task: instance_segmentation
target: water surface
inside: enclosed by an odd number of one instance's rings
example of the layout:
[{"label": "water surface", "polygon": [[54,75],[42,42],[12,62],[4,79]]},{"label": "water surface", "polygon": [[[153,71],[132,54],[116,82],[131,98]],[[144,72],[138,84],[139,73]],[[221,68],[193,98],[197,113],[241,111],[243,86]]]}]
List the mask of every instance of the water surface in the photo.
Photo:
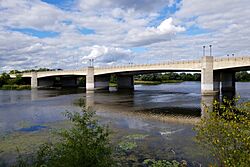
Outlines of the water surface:
[{"label": "water surface", "polygon": [[[98,118],[102,124],[109,124],[116,134],[114,142],[118,143],[126,138],[127,135],[134,134],[147,134],[146,138],[138,142],[138,147],[132,153],[127,155],[129,157],[135,155],[140,158],[132,161],[134,164],[139,163],[144,159],[149,158],[187,160],[190,166],[197,166],[199,163],[206,167],[211,159],[192,141],[196,133],[192,130],[194,122],[200,119],[201,115],[201,104],[202,98],[200,94],[200,82],[182,82],[184,83],[165,84],[148,86],[144,85],[135,85],[135,91],[129,92],[119,92],[112,89],[108,92],[85,93],[85,91],[80,89],[54,90],[44,90],[6,91],[0,90],[0,135],[5,136],[17,133],[24,135],[38,133],[42,133],[56,124],[61,126],[61,121],[65,120],[64,111],[81,111],[80,107],[72,104],[80,98],[85,101],[87,106],[94,108],[97,112]],[[250,83],[236,83],[236,95],[240,95],[242,101],[246,101],[250,100]],[[1,154],[1,146],[4,142],[0,142],[0,156],[9,153],[3,150]]]}]

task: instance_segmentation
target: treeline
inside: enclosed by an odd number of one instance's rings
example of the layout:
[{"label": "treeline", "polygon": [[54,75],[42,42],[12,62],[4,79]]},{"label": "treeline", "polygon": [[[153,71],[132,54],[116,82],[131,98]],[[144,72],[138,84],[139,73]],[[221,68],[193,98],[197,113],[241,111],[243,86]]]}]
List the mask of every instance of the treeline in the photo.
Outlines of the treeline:
[{"label": "treeline", "polygon": [[[201,74],[199,73],[189,74],[191,73],[176,73],[170,72],[168,73],[162,73],[148,74],[144,74],[135,76],[135,80],[144,81],[164,81],[173,80],[190,81],[200,81],[201,79]],[[236,72],[235,76],[236,80],[236,81],[241,82],[250,82],[250,73],[249,73],[245,71],[240,71],[242,72]]]},{"label": "treeline", "polygon": [[247,71],[243,71],[241,72],[237,72],[235,76],[236,80],[236,81],[243,82],[250,82],[250,73],[246,72]]},{"label": "treeline", "polygon": [[144,81],[164,81],[173,80],[190,81],[200,81],[201,79],[201,75],[198,73],[191,74],[189,73],[176,73],[170,72],[168,73],[160,73],[148,74],[144,74],[135,76],[135,80]]},{"label": "treeline", "polygon": [[9,90],[18,90],[29,89],[31,88],[29,84],[28,86],[25,81],[22,77],[22,75],[17,73],[15,78],[11,78],[10,75],[11,74],[6,73],[2,73],[0,76],[0,89]]},{"label": "treeline", "polygon": [[21,74],[17,74],[15,78],[11,78],[9,74],[5,73],[2,73],[0,77],[0,87],[2,87],[4,85],[13,85],[17,84],[15,85],[20,85],[25,84],[22,78]]},{"label": "treeline", "polygon": [[44,68],[40,68],[38,69],[24,70],[21,71],[17,70],[12,70],[8,73],[11,74],[15,74],[29,72],[36,72],[51,71],[59,71],[63,69],[52,69]]}]

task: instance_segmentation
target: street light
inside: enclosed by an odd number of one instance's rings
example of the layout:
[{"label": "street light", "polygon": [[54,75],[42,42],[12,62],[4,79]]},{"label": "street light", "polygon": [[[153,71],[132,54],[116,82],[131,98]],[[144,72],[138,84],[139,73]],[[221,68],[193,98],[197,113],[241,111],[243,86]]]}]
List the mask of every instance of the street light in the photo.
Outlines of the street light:
[{"label": "street light", "polygon": [[210,56],[212,56],[212,45],[209,45],[210,49]]},{"label": "street light", "polygon": [[203,46],[203,56],[205,56],[205,46]]},{"label": "street light", "polygon": [[94,59],[89,59],[90,67],[93,67],[94,65]]}]

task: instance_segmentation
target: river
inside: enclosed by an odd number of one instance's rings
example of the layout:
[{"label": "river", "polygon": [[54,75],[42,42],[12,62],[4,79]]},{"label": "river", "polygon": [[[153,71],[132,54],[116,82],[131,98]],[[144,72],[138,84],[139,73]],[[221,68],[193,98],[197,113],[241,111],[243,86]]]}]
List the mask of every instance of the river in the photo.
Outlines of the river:
[{"label": "river", "polygon": [[[35,148],[44,141],[43,137],[48,135],[50,129],[68,126],[63,123],[65,119],[64,111],[81,111],[80,107],[72,104],[79,99],[83,99],[89,107],[94,108],[101,124],[109,124],[110,128],[114,131],[116,137],[114,143],[118,143],[126,138],[126,136],[133,134],[144,134],[146,137],[137,142],[137,148],[127,155],[130,163],[128,166],[140,164],[143,160],[148,158],[159,159],[166,159],[171,160],[175,159],[179,161],[186,160],[190,166],[207,166],[213,159],[193,141],[195,134],[193,130],[194,123],[200,119],[201,115],[201,102],[203,99],[200,93],[200,82],[183,82],[181,83],[154,85],[150,86],[142,85],[136,85],[134,91],[130,92],[121,92],[111,88],[109,92],[101,91],[93,93],[86,93],[81,89],[30,90],[16,91],[6,91],[0,90],[0,166],[7,165],[13,163],[14,159],[16,147],[27,150]],[[250,83],[236,83],[236,95],[240,95],[242,101],[250,101]]]}]

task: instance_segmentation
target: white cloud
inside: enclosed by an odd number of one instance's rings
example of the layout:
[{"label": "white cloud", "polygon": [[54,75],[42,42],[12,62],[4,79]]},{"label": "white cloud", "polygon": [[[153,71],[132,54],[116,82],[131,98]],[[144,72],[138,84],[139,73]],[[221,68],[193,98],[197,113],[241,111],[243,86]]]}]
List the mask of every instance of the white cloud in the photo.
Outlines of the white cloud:
[{"label": "white cloud", "polygon": [[154,43],[171,40],[171,39],[176,33],[185,31],[185,28],[180,26],[176,26],[173,24],[173,20],[171,17],[161,22],[161,24],[157,27],[149,27],[144,30],[145,31],[141,30],[134,29],[130,30],[128,34],[127,39],[128,42],[138,46],[139,45],[148,45]]},{"label": "white cloud", "polygon": [[127,49],[124,49],[115,47],[111,47],[95,45],[96,46],[94,46],[90,48],[91,50],[89,54],[89,55],[83,57],[82,60],[86,62],[86,60],[90,59],[94,59],[94,60],[97,64],[95,65],[111,64],[115,64],[113,63],[119,64],[123,63],[131,59],[131,50]]},{"label": "white cloud", "polygon": [[57,8],[53,6],[43,2],[37,0],[33,1],[26,0],[16,1],[17,0],[6,1],[2,0],[4,1],[0,1],[0,16],[1,14],[0,21],[0,25],[5,26],[15,27],[22,28],[32,28],[41,30],[52,30],[57,31],[60,27],[59,22],[64,19],[64,12]]},{"label": "white cloud", "polygon": [[[0,0],[0,71],[14,69],[14,68],[23,69],[33,68],[34,66],[56,68],[81,68],[87,63],[87,59],[91,57],[96,58],[96,65],[119,64],[131,62],[138,63],[157,62],[164,60],[181,59],[199,59],[202,55],[202,45],[207,45],[212,44],[214,55],[219,56],[233,53],[236,55],[249,55],[250,51],[249,45],[250,41],[250,5],[249,0],[222,0],[218,1],[204,0],[184,0],[180,1],[172,0],[104,0],[77,0],[76,6],[71,6],[71,10],[64,10],[54,5],[43,2],[39,0],[9,0],[11,1]],[[58,36],[51,38],[40,38],[18,32],[12,31],[13,28],[29,28],[41,31],[54,31],[59,32]],[[79,28],[87,28],[95,30],[95,34],[87,35],[81,34]],[[138,46],[146,48],[144,54],[134,53],[132,48]],[[177,7],[178,11],[163,13],[169,7]],[[193,32],[195,27],[198,32]]]}]

